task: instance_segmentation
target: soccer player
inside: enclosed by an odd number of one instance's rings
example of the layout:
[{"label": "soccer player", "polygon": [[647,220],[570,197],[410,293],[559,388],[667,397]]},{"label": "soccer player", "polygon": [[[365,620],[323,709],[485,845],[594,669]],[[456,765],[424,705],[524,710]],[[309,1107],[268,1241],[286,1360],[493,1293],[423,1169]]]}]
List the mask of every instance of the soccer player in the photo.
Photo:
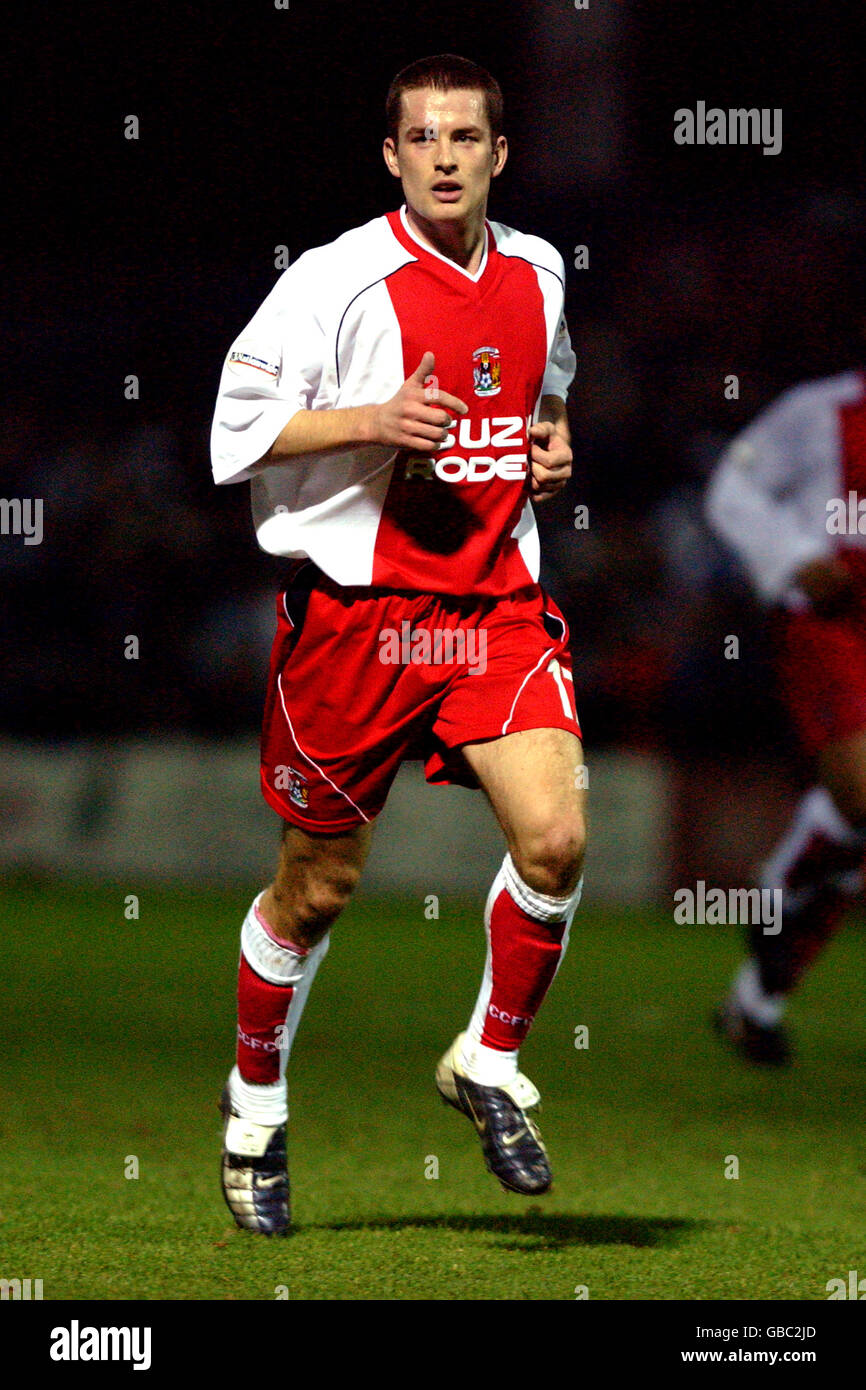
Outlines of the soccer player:
[{"label": "soccer player", "polygon": [[224,1092],[223,1192],[238,1225],[273,1236],[289,1230],[286,1064],[305,1001],[335,921],[359,880],[375,822],[402,759],[423,757],[427,781],[483,788],[502,827],[508,853],[486,899],[487,960],[473,1016],[439,1062],[435,1082],[443,1098],[475,1124],[488,1168],[508,1190],[535,1195],[552,1183],[548,1159],[532,1112],[540,1094],[518,1068],[518,1051],[557,971],[580,895],[584,834],[580,743],[566,621],[538,584],[538,543],[533,507],[566,484],[572,459],[565,399],[576,365],[563,315],[564,266],[548,242],[485,219],[489,189],[507,161],[500,88],[487,71],[460,57],[445,55],[416,62],[394,78],[387,99],[386,165],[402,185],[405,205],[303,255],[284,274],[227,355],[211,438],[215,482],[251,481],[254,519],[261,548],[293,561],[278,609],[262,738],[262,794],[285,822],[276,877],[254,901],[242,926],[236,1063]]},{"label": "soccer player", "polygon": [[866,828],[866,515],[859,524],[858,495],[866,497],[866,375],[854,370],[792,388],[758,416],[724,451],[707,494],[707,512],[711,525],[739,556],[759,596],[772,607],[781,690],[803,749],[815,768],[815,784],[801,799],[790,826],[763,869],[763,887],[783,890],[781,932],[767,935],[759,924],[748,931],[748,953],[716,1018],[717,1026],[745,1059],[760,1065],[786,1065],[793,1054],[783,1019],[788,997],[839,923],[848,902],[862,888]]}]

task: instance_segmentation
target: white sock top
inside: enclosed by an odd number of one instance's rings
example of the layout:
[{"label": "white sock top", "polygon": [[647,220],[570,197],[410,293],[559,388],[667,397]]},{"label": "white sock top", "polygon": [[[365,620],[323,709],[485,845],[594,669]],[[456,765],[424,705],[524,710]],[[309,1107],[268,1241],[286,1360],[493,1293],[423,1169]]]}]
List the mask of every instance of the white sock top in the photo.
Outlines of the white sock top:
[{"label": "white sock top", "polygon": [[755,959],[751,958],[742,965],[734,981],[733,993],[739,1007],[746,1016],[754,1022],[764,1027],[776,1027],[784,1015],[786,1000],[785,994],[768,995],[761,986],[759,965]]}]

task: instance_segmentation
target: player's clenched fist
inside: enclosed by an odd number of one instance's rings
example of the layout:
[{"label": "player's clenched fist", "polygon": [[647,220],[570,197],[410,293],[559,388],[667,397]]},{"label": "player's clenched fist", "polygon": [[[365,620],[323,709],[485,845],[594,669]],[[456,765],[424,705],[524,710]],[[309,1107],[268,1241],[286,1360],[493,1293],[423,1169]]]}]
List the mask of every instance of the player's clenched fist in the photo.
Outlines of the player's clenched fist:
[{"label": "player's clenched fist", "polygon": [[439,447],[446,435],[453,415],[465,415],[469,408],[462,400],[440,389],[433,373],[435,358],[432,352],[426,351],[418,367],[390,400],[374,408],[373,434],[376,442],[415,452],[430,453]]},{"label": "player's clenched fist", "polygon": [[530,428],[531,451],[532,495],[536,500],[541,501],[559,491],[571,476],[572,449],[551,421],[540,421]]}]

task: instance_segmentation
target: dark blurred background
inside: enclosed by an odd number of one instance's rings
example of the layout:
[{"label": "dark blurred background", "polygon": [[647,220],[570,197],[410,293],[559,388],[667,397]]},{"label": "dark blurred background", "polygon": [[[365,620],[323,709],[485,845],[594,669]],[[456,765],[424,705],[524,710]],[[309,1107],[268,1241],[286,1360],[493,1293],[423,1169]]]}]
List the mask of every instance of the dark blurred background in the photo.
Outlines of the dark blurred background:
[{"label": "dark blurred background", "polygon": [[[275,248],[286,245],[292,258],[402,201],[381,160],[384,95],[393,72],[425,53],[457,51],[489,67],[504,88],[511,159],[491,198],[490,216],[552,240],[566,260],[568,318],[579,365],[570,404],[576,473],[567,491],[540,511],[547,583],[571,619],[579,706],[589,748],[670,749],[679,756],[787,746],[758,611],[734,565],[704,529],[700,505],[706,478],[723,442],[789,383],[856,365],[863,359],[859,244],[865,217],[863,6],[804,3],[708,4],[671,0],[592,0],[585,11],[568,1],[404,7],[294,0],[290,4],[236,3],[50,7],[8,21],[15,72],[7,208],[7,383],[0,494],[44,498],[44,541],[36,547],[2,537],[3,734],[45,740],[167,733],[230,734],[258,729],[279,564],[256,549],[245,486],[216,489],[209,478],[208,431],[223,355],[276,279]],[[674,110],[696,104],[783,108],[783,151],[773,157],[754,147],[680,147],[673,140]],[[740,635],[740,660],[722,658],[726,633]],[[138,635],[140,659],[122,659],[126,635]],[[575,246],[589,247],[589,268],[573,268]],[[576,505],[589,506],[589,529],[574,528]],[[123,138],[127,115],[139,117],[139,139]],[[139,377],[139,400],[124,398],[128,375]],[[725,399],[727,375],[739,377],[739,399]]]}]

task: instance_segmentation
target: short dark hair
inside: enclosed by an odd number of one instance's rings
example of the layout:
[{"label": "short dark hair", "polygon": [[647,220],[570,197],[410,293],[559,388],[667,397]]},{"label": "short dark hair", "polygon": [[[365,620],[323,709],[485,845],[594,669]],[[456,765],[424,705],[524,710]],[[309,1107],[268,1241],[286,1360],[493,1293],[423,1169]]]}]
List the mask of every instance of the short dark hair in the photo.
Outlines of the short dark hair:
[{"label": "short dark hair", "polygon": [[386,116],[387,134],[397,145],[403,92],[429,87],[441,92],[456,90],[479,89],[484,93],[486,112],[493,143],[502,132],[504,107],[502,92],[497,82],[486,69],[462,57],[451,54],[443,54],[421,59],[409,65],[396,75],[391,83],[386,100]]}]

